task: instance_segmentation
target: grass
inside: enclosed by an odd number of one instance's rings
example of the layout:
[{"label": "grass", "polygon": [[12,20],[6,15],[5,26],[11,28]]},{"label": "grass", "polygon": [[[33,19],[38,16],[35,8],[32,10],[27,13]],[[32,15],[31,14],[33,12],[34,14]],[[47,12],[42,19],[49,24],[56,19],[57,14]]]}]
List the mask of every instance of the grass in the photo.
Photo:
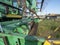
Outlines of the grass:
[{"label": "grass", "polygon": [[[54,31],[57,27],[60,26],[60,22],[54,21],[54,20],[43,20],[43,21],[39,22],[38,30],[37,30],[37,34],[36,35],[40,37],[44,37],[47,38],[49,35],[52,35],[53,38],[59,38],[60,37],[60,34],[58,30],[56,33],[54,33]],[[60,29],[59,29],[60,30]],[[54,35],[55,34],[55,35]]]}]

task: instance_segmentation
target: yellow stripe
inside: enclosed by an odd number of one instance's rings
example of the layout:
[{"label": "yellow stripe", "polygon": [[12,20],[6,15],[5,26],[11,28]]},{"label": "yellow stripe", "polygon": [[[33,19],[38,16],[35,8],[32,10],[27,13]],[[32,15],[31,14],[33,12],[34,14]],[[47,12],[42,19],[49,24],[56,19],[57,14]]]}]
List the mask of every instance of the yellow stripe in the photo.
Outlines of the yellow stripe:
[{"label": "yellow stripe", "polygon": [[6,17],[11,18],[22,18],[22,16],[13,14],[9,14],[7,15],[6,16]]}]

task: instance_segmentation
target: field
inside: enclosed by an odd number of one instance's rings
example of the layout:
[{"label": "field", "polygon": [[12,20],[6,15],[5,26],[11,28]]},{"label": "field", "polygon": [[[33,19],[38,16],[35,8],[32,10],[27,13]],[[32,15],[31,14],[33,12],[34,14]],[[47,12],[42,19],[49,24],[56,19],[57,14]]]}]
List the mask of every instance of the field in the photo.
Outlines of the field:
[{"label": "field", "polygon": [[39,37],[44,37],[47,38],[50,34],[51,36],[51,38],[60,38],[60,26],[59,28],[60,24],[60,21],[54,20],[49,20],[45,19],[45,20],[39,22],[38,31],[37,29],[37,34],[35,34]]}]

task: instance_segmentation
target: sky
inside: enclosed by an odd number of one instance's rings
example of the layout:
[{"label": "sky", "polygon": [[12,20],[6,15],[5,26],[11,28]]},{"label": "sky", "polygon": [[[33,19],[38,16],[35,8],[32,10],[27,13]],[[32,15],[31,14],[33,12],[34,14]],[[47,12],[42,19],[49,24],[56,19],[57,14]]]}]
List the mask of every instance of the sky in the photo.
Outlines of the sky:
[{"label": "sky", "polygon": [[[38,12],[38,14],[47,14],[51,13],[56,14],[60,14],[60,0],[48,0],[50,1],[46,0],[46,2],[44,4],[42,12]],[[39,1],[41,0],[37,0]],[[47,3],[47,4],[46,5],[46,3]]]},{"label": "sky", "polygon": [[[60,0],[45,0],[42,12],[37,12],[38,15],[43,14],[43,15],[51,13],[56,14],[60,14]],[[36,0],[39,2],[41,2],[41,0]],[[37,6],[40,7],[40,5]]]}]

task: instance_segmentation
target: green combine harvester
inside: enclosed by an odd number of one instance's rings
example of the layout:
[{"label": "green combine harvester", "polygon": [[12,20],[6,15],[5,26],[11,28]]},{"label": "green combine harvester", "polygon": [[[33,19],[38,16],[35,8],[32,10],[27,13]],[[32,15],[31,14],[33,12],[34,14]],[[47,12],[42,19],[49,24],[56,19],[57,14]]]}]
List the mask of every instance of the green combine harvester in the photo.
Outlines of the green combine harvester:
[{"label": "green combine harvester", "polygon": [[[36,8],[36,0],[0,0],[0,45],[43,45],[43,44],[45,40],[45,38],[40,37],[40,38],[35,36],[35,33],[32,33],[36,30],[38,29],[36,29],[39,21],[39,18],[34,18],[31,16],[30,17],[26,15],[30,14],[28,15],[33,15],[36,14],[37,9]],[[26,9],[30,10],[28,11],[30,12],[26,12],[25,8]],[[33,12],[33,14],[30,13]],[[27,13],[29,14],[26,14]],[[37,15],[37,17],[38,17],[38,16]]]}]

